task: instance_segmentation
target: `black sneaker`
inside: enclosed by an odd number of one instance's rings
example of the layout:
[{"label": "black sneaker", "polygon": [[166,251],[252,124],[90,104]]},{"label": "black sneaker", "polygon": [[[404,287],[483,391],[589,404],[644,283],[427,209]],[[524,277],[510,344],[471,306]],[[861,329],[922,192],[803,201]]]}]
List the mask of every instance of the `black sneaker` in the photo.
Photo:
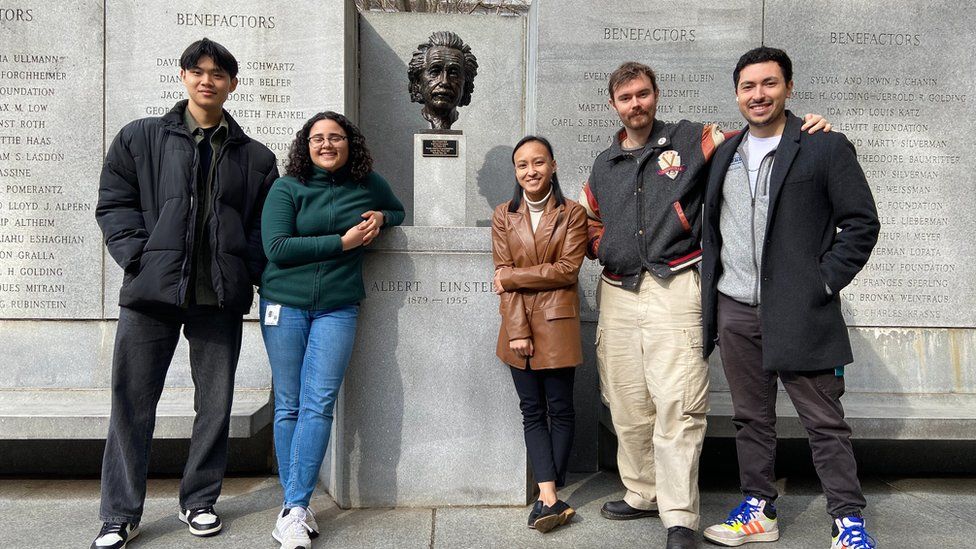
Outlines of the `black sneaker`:
[{"label": "black sneaker", "polygon": [[202,537],[206,537],[216,535],[222,528],[222,523],[219,517],[214,510],[213,506],[204,508],[191,510],[181,509],[179,514],[179,518],[183,523],[188,524],[189,532],[195,536]]},{"label": "black sneaker", "polygon": [[89,549],[121,549],[125,547],[129,541],[137,536],[139,532],[138,528],[138,524],[126,523],[117,523],[105,522],[101,528],[100,532],[92,543]]},{"label": "black sneaker", "polygon": [[537,500],[533,506],[528,517],[528,527],[534,530],[535,526],[535,522],[539,517],[542,513],[544,505],[541,500]]}]

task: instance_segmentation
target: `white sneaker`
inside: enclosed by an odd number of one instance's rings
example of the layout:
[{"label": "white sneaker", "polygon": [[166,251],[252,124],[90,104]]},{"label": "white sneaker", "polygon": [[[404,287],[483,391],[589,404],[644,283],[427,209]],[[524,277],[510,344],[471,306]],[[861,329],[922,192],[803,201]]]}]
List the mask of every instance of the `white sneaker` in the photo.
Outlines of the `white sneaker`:
[{"label": "white sneaker", "polygon": [[283,510],[281,516],[277,519],[275,527],[272,533],[272,537],[281,544],[280,549],[311,549],[311,540],[309,534],[311,529],[306,521],[308,516],[305,508],[301,507],[294,507],[290,509]]},{"label": "white sneaker", "polygon": [[866,532],[863,518],[856,516],[849,516],[835,519],[832,528],[832,542],[831,549],[876,549],[876,541]]},{"label": "white sneaker", "polygon": [[139,532],[138,524],[126,523],[115,523],[105,522],[96,538],[91,544],[90,549],[122,549],[126,547],[128,542],[137,536]]},{"label": "white sneaker", "polygon": [[306,515],[305,522],[309,532],[309,536],[312,540],[316,538],[320,535],[320,531],[311,508],[305,507]]}]

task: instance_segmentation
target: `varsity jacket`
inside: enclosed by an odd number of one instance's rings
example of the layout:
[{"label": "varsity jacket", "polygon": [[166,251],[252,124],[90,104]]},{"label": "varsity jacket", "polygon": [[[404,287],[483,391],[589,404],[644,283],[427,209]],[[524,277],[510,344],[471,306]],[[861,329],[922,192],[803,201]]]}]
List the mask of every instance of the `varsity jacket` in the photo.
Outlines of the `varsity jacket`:
[{"label": "varsity jacket", "polygon": [[699,262],[701,258],[700,235],[700,215],[707,163],[724,136],[714,125],[705,125],[684,120],[674,123],[655,120],[648,142],[640,157],[623,149],[621,144],[626,136],[625,129],[620,130],[610,147],[596,158],[588,181],[583,188],[580,201],[590,216],[588,257],[598,259],[603,267],[603,279],[609,283],[633,290],[637,288],[643,270],[664,279]]}]

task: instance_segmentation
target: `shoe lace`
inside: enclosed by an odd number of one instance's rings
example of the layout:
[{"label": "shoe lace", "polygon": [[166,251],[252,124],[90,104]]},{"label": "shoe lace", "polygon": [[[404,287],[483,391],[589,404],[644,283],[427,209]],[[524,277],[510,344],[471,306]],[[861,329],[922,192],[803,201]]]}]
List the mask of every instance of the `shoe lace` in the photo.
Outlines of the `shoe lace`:
[{"label": "shoe lace", "polygon": [[289,518],[286,528],[287,535],[290,537],[306,537],[312,530],[306,522],[306,515],[302,514],[301,516],[291,515]]},{"label": "shoe lace", "polygon": [[862,523],[855,522],[848,526],[844,526],[839,535],[841,542],[849,549],[874,549],[876,546],[876,541],[865,531]]},{"label": "shoe lace", "polygon": [[741,504],[730,512],[725,523],[730,526],[734,526],[738,524],[745,524],[749,522],[754,514],[759,510],[758,506],[751,504],[748,500],[744,500]]},{"label": "shoe lace", "polygon": [[125,525],[124,523],[117,523],[105,522],[102,527],[97,537],[102,537],[109,534],[119,534],[123,529]]}]

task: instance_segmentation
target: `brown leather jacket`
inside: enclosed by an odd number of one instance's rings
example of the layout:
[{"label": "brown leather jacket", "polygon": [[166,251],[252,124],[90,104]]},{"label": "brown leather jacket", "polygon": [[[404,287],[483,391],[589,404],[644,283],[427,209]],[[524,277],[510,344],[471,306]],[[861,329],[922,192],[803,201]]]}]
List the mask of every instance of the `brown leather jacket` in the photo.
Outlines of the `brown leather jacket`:
[{"label": "brown leather jacket", "polygon": [[573,367],[582,363],[579,314],[578,273],[586,251],[587,235],[587,216],[583,207],[569,199],[560,207],[550,199],[534,234],[525,201],[515,213],[508,212],[509,201],[495,208],[492,223],[493,258],[496,269],[502,268],[500,279],[505,292],[500,297],[500,311],[502,318],[497,345],[496,354],[505,363],[521,369],[526,369],[526,360],[517,356],[508,346],[512,339],[533,338],[534,354],[530,359],[531,369]]}]

